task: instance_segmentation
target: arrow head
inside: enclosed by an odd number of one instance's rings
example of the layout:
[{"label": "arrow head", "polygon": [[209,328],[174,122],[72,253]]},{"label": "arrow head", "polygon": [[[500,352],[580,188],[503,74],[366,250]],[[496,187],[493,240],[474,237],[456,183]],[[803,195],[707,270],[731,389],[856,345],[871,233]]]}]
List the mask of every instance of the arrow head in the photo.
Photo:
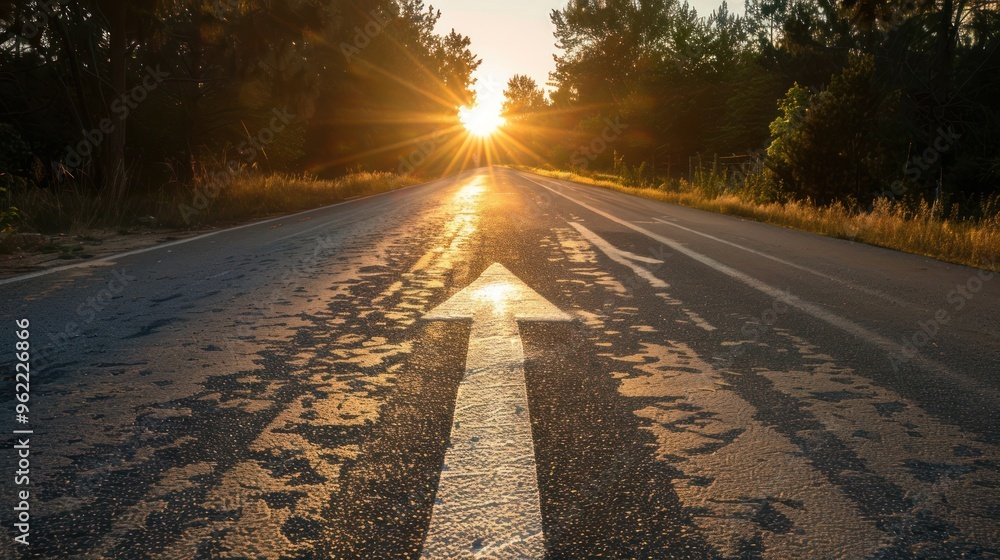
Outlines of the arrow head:
[{"label": "arrow head", "polygon": [[563,312],[527,285],[499,263],[494,263],[483,272],[479,278],[424,316],[424,320],[439,320],[448,321],[473,319],[478,312],[489,311],[496,316],[507,316],[519,321],[567,322],[573,318]]}]

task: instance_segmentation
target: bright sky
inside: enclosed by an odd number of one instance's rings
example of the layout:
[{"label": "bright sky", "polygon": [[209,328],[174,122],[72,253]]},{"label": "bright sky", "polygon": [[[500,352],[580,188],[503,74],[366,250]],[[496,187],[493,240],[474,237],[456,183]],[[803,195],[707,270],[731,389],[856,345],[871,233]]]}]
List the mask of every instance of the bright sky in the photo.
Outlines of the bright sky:
[{"label": "bright sky", "polygon": [[[508,79],[515,74],[527,74],[544,87],[548,80],[548,73],[554,69],[552,55],[556,52],[550,15],[552,9],[561,9],[567,4],[567,0],[427,0],[443,13],[436,30],[440,33],[446,33],[453,28],[472,39],[472,49],[483,61],[476,75],[478,79],[479,103],[485,105],[499,105]],[[706,16],[720,4],[722,0],[689,0],[701,16]],[[730,1],[730,10],[742,10],[742,0]]]}]

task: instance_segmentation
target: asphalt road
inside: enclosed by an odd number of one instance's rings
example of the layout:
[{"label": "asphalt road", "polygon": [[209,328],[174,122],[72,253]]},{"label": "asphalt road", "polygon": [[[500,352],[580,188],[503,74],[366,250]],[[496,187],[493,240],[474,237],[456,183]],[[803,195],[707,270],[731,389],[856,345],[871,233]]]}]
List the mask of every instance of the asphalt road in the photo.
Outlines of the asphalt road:
[{"label": "asphalt road", "polygon": [[[32,363],[28,424],[15,423],[13,373],[5,374],[0,397],[3,433],[0,556],[12,558],[649,558],[997,558],[1000,553],[1000,279],[979,270],[501,169],[483,169],[415,187],[33,276],[0,282],[4,372],[14,371],[15,319],[30,320]],[[30,486],[14,485],[16,429],[30,429]],[[30,489],[30,546],[14,543],[15,492]]]}]

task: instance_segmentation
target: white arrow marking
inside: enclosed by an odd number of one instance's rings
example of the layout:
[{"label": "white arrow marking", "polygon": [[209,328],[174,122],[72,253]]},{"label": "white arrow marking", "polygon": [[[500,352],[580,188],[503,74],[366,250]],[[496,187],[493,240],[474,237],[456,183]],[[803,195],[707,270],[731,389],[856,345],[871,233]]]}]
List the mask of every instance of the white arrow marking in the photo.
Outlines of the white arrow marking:
[{"label": "white arrow marking", "polygon": [[499,264],[493,264],[475,281],[425,316],[425,320],[473,320],[464,377],[459,386],[449,446],[445,456],[429,529],[423,547],[422,558],[540,558],[545,556],[539,495],[524,373],[524,354],[517,321],[568,321],[573,320]]},{"label": "white arrow marking", "polygon": [[580,224],[575,222],[569,222],[570,226],[577,230],[583,237],[598,248],[614,261],[630,268],[639,276],[656,288],[669,288],[668,284],[654,275],[648,268],[636,265],[633,261],[637,261],[649,264],[663,264],[663,261],[638,255],[616,248],[605,240]]}]

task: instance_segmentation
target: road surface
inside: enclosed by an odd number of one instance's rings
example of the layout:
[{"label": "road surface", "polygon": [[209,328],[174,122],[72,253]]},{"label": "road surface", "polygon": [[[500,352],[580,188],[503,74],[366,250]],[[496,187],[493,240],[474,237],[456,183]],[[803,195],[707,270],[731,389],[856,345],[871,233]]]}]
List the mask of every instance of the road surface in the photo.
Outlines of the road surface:
[{"label": "road surface", "polygon": [[[1000,280],[984,271],[497,168],[476,170],[416,187],[0,283],[5,371],[14,371],[15,320],[29,319],[33,358],[27,423],[15,423],[13,373],[3,379],[3,556],[13,558],[846,558],[996,558],[1000,551]],[[17,429],[30,433],[30,545],[15,543],[14,516]]]}]

